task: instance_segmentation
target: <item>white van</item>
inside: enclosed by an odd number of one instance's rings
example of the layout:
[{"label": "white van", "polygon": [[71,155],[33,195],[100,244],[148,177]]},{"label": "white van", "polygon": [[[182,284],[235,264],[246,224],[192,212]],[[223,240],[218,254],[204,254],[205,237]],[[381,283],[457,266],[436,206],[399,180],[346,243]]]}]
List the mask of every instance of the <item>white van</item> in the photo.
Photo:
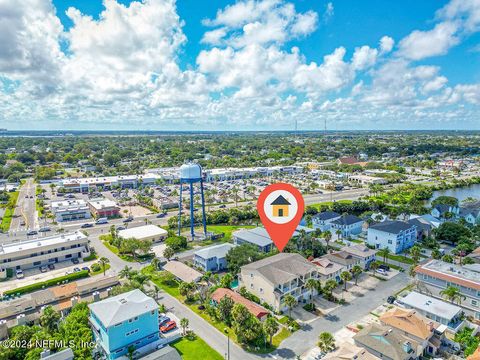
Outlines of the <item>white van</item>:
[{"label": "white van", "polygon": [[102,218],[100,218],[96,220],[95,224],[104,224],[108,223],[108,218],[104,217]]}]

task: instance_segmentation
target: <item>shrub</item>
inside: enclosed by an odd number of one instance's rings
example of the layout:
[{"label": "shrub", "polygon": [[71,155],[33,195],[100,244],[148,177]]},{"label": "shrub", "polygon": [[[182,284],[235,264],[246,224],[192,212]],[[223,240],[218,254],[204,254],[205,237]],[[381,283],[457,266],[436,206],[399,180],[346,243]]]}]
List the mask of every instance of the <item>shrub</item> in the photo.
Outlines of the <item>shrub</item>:
[{"label": "shrub", "polygon": [[101,268],[100,264],[96,263],[95,263],[91,265],[91,271],[96,272],[101,270]]}]

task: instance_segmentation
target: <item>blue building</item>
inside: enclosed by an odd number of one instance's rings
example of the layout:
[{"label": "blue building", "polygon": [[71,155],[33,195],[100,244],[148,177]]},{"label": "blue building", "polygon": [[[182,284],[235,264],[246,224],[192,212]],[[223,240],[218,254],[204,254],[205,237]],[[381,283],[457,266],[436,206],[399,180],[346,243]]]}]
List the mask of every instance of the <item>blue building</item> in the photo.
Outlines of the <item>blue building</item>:
[{"label": "blue building", "polygon": [[128,347],[133,346],[136,350],[159,340],[158,306],[154,299],[147,296],[138,289],[132,291],[122,294],[94,303],[88,305],[90,310],[90,322],[93,332],[94,339],[105,354],[108,359],[115,359],[128,353]]},{"label": "blue building", "polygon": [[331,226],[331,223],[336,220],[341,218],[341,215],[335,212],[331,211],[325,211],[317,214],[312,217],[312,224],[314,229],[319,229],[322,231],[326,231],[330,230]]},{"label": "blue building", "polygon": [[370,226],[368,229],[367,242],[368,245],[373,246],[377,249],[389,248],[391,253],[398,254],[408,249],[414,245],[417,240],[417,229],[416,225],[400,221],[385,221]]},{"label": "blue building", "polygon": [[341,232],[341,237],[346,238],[360,234],[362,232],[363,220],[357,216],[346,214],[335,220],[331,222],[331,226],[330,230],[334,235],[339,229]]},{"label": "blue building", "polygon": [[225,243],[204,248],[195,252],[193,262],[194,260],[194,265],[201,268],[205,271],[218,271],[225,270],[227,267],[226,254],[235,246],[229,243]]}]

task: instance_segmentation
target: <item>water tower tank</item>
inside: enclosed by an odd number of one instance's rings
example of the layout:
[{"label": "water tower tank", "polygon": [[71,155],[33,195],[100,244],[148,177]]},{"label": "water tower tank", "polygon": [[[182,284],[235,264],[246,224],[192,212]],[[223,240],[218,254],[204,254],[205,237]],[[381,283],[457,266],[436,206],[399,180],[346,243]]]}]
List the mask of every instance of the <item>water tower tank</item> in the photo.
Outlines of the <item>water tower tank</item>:
[{"label": "water tower tank", "polygon": [[200,165],[199,164],[191,163],[187,163],[189,164],[185,164],[180,167],[180,178],[186,180],[197,180],[201,179],[202,175],[202,170]]}]

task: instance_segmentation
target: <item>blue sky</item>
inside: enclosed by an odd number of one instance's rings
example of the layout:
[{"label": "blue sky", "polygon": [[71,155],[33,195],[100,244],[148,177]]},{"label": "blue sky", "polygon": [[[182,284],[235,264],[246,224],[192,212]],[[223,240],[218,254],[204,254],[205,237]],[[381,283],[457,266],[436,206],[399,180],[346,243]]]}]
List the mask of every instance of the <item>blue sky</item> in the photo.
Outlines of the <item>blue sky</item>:
[{"label": "blue sky", "polygon": [[480,129],[480,0],[324,1],[315,0],[283,1],[279,0],[211,1],[200,3],[192,0],[96,1],[76,0],[28,0],[0,7],[0,43],[6,44],[0,52],[0,126],[15,129],[96,129],[219,130],[291,129],[296,119],[301,130],[322,129],[325,119],[329,129]]}]

